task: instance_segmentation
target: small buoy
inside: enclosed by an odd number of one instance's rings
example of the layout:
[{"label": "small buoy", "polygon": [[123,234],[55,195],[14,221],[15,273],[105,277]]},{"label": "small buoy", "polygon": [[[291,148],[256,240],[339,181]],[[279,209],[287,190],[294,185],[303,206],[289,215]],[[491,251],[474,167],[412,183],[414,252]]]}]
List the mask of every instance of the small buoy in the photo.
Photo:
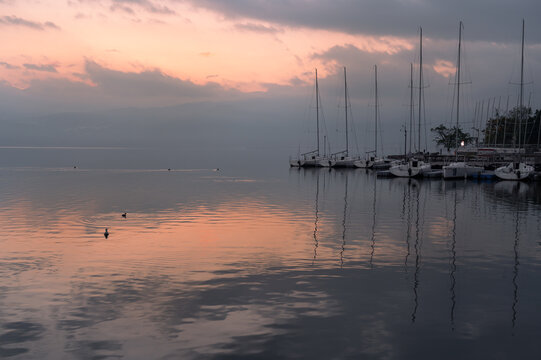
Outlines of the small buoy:
[{"label": "small buoy", "polygon": [[108,229],[106,228],[105,227],[104,237],[107,239],[109,235]]},{"label": "small buoy", "polygon": [[126,212],[121,215],[124,219],[125,218],[127,217],[127,213]]},{"label": "small buoy", "polygon": [[168,171],[171,171],[171,168],[168,168]]},{"label": "small buoy", "polygon": [[76,166],[72,167],[75,169],[78,167]]}]

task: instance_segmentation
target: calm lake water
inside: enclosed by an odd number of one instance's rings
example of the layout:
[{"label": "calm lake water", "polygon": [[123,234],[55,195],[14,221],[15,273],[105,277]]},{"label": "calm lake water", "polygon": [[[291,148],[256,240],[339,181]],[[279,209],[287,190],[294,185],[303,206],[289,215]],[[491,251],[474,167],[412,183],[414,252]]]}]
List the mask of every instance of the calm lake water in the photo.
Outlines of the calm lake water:
[{"label": "calm lake water", "polygon": [[[287,158],[283,164],[265,172],[203,169],[168,170],[5,166],[0,169],[0,356],[12,359],[292,359],[531,359],[541,357],[541,186],[537,183],[444,181],[438,180],[377,179],[371,171],[287,169]],[[111,233],[107,240],[103,235],[105,228]]]}]

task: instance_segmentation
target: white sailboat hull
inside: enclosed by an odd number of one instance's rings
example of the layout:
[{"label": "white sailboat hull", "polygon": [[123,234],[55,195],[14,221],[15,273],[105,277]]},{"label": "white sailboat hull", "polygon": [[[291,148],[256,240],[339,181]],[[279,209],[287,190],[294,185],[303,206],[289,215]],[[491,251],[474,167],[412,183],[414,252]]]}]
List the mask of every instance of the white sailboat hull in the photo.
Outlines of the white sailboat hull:
[{"label": "white sailboat hull", "polygon": [[467,178],[479,175],[484,169],[483,167],[472,166],[467,164],[464,162],[455,162],[442,167],[443,173],[443,179],[463,178]]},{"label": "white sailboat hull", "polygon": [[390,173],[395,176],[400,177],[413,177],[422,175],[422,174],[431,170],[431,165],[423,162],[414,160],[409,162],[393,166],[389,169]]},{"label": "white sailboat hull", "polygon": [[374,162],[368,159],[362,160],[363,159],[359,159],[354,162],[355,167],[360,168],[371,168]]},{"label": "white sailboat hull", "polygon": [[301,167],[321,167],[321,161],[322,159],[318,157],[314,157],[316,158],[312,158],[301,160]]},{"label": "white sailboat hull", "polygon": [[332,160],[329,158],[326,157],[319,160],[319,163],[321,167],[331,167],[332,165]]},{"label": "white sailboat hull", "polygon": [[502,180],[524,180],[530,176],[530,174],[534,172],[534,167],[521,162],[522,163],[511,163],[505,166],[497,168],[494,172],[495,176]]},{"label": "white sailboat hull", "polygon": [[346,167],[351,168],[356,167],[356,161],[360,159],[353,157],[340,157],[335,159],[331,160],[331,166],[334,167]]}]

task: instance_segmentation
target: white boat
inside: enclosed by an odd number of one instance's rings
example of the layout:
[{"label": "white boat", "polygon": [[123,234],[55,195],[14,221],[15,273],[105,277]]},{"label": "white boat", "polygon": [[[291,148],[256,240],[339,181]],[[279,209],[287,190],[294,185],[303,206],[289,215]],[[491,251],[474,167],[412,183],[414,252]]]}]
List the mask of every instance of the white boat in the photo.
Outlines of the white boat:
[{"label": "white boat", "polygon": [[359,161],[359,157],[344,156],[336,156],[331,160],[330,160],[332,168],[333,167],[357,167],[355,162]]},{"label": "white boat", "polygon": [[[534,167],[519,160],[521,155],[518,155],[518,161],[513,162],[505,166],[500,167],[495,170],[494,173],[499,179],[506,180],[523,180],[529,177],[534,171]],[[518,143],[519,154],[522,146],[522,137],[524,138],[524,144],[526,140],[526,133],[522,136],[522,132],[523,108],[524,110],[523,101],[524,73],[523,69],[524,59],[524,21],[523,19],[522,30],[522,42],[521,65],[520,94],[520,111]]]},{"label": "white boat", "polygon": [[470,165],[464,162],[453,162],[448,165],[442,167],[443,173],[443,179],[463,178],[467,178],[476,177],[484,171],[484,168],[482,167]]},{"label": "white boat", "polygon": [[366,168],[370,169],[373,165],[375,160],[374,156],[369,158],[363,159],[359,159],[354,162],[354,165],[358,168]]},{"label": "white boat", "polygon": [[498,168],[493,172],[499,179],[506,180],[523,180],[529,177],[534,171],[534,167],[526,164],[522,162],[513,162],[507,165]]},{"label": "white boat", "polygon": [[402,162],[399,160],[395,160],[387,158],[382,158],[384,159],[374,159],[372,166],[372,169],[377,170],[386,170],[393,166],[398,165]]},{"label": "white boat", "polygon": [[420,176],[425,173],[431,170],[431,165],[420,160],[411,159],[407,162],[404,162],[400,164],[392,166],[389,170],[392,175],[399,177],[411,177]]}]

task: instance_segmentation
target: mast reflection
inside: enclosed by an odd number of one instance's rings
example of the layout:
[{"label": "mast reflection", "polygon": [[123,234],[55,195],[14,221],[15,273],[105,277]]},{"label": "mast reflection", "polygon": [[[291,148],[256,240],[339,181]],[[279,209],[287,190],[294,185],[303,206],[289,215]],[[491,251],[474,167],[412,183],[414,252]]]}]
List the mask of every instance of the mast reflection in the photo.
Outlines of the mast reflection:
[{"label": "mast reflection", "polygon": [[514,257],[513,276],[512,280],[513,288],[512,318],[512,327],[514,330],[516,323],[517,318],[518,296],[518,284],[519,264],[520,266],[519,257],[519,246],[520,224],[519,212],[518,208],[515,212],[515,236],[513,249],[514,251]]},{"label": "mast reflection", "polygon": [[312,264],[313,266],[317,257],[317,250],[319,245],[317,236],[318,234],[319,212],[319,183],[320,179],[319,175],[319,171],[318,170],[316,177],[316,187],[315,206],[315,210],[314,229],[313,233],[314,245],[314,252],[313,257]]},{"label": "mast reflection", "polygon": [[409,177],[407,186],[404,189],[404,198],[408,197],[407,198],[407,212],[406,227],[407,225],[406,234],[406,242],[407,250],[404,263],[405,271],[407,274],[408,270],[408,260],[411,253],[410,251],[411,245],[410,246],[411,236],[411,185]]},{"label": "mast reflection", "polygon": [[420,213],[419,209],[420,197],[420,190],[418,187],[416,193],[415,205],[416,211],[415,228],[415,241],[414,245],[415,259],[414,286],[413,285],[414,299],[414,306],[411,317],[412,324],[416,321],[417,311],[419,303],[418,298],[419,283],[420,269],[421,258],[420,235],[420,227],[419,229],[420,221]]},{"label": "mast reflection", "polygon": [[456,292],[455,294],[456,279],[455,274],[457,269],[456,260],[456,230],[457,208],[457,193],[456,182],[454,185],[454,201],[452,222],[451,241],[451,253],[450,274],[450,278],[451,282],[450,289],[451,307],[450,311],[451,329],[453,332],[455,329],[455,324],[454,319],[456,303]]},{"label": "mast reflection", "polygon": [[347,212],[348,200],[347,202],[348,194],[348,172],[345,172],[345,186],[344,203],[344,207],[342,225],[342,242],[340,254],[340,267],[343,268],[344,258],[344,254],[346,242],[346,222]]},{"label": "mast reflection", "polygon": [[373,219],[372,217],[371,239],[371,244],[370,265],[371,269],[373,266],[373,259],[375,251],[375,246],[376,238],[375,233],[376,223],[377,213],[376,215],[377,195],[377,177],[373,176],[374,180],[373,207],[372,211]]}]

